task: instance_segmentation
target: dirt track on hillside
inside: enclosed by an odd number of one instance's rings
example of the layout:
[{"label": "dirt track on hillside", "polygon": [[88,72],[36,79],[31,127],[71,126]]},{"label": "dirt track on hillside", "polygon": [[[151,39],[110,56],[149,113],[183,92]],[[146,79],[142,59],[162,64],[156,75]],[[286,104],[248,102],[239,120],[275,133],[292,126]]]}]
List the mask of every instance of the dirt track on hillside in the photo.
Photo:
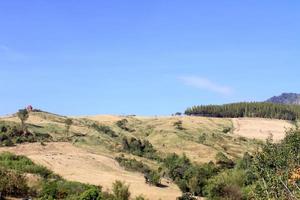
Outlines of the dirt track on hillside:
[{"label": "dirt track on hillside", "polygon": [[130,185],[130,190],[132,194],[132,197],[142,194],[151,200],[156,200],[160,199],[169,200],[174,200],[182,194],[176,185],[167,183],[164,179],[162,183],[168,187],[162,188],[146,185],[145,183],[143,175],[139,173],[128,172],[121,168],[115,160],[106,156],[95,154],[76,147],[69,143],[48,143],[45,147],[37,143],[29,144],[19,145],[15,147],[0,148],[0,152],[9,151],[19,155],[26,155],[36,163],[43,165],[54,171],[56,173],[69,180],[77,181],[87,183],[103,186],[104,190],[111,188],[112,183],[116,180],[124,181]]}]

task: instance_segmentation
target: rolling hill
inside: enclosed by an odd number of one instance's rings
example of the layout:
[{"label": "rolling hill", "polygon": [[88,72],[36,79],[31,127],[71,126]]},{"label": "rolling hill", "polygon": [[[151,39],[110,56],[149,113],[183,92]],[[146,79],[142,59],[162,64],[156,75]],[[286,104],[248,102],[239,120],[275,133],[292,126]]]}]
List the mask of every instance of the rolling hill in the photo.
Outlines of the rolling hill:
[{"label": "rolling hill", "polygon": [[[256,118],[215,118],[188,116],[156,117],[102,115],[92,116],[69,117],[73,122],[68,133],[66,132],[65,121],[67,117],[45,112],[31,112],[27,122],[28,130],[38,136],[50,135],[45,140],[33,143],[18,144],[12,147],[0,147],[0,152],[7,151],[27,156],[35,162],[45,166],[67,179],[93,184],[102,185],[105,190],[109,190],[114,180],[121,180],[130,184],[130,190],[134,196],[142,194],[151,199],[174,199],[182,193],[171,179],[163,178],[162,183],[164,187],[149,186],[145,182],[143,174],[126,170],[115,161],[116,156],[139,160],[146,164],[152,169],[157,169],[162,165],[157,160],[127,152],[122,149],[122,138],[136,138],[149,141],[159,157],[164,157],[171,153],[181,155],[185,154],[193,163],[203,164],[215,160],[217,154],[221,152],[233,160],[239,158],[246,152],[254,152],[264,140],[272,134],[275,141],[281,140],[285,135],[285,129],[290,128],[294,125],[288,121]],[[0,125],[19,126],[19,119],[14,115],[0,118]]]}]

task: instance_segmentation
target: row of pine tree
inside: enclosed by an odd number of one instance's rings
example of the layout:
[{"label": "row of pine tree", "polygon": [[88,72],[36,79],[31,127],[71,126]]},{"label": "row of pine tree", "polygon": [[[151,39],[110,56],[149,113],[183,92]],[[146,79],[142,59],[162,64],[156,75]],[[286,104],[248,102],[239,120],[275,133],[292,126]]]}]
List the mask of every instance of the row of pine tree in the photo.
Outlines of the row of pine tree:
[{"label": "row of pine tree", "polygon": [[220,105],[206,105],[194,106],[186,109],[185,114],[188,115],[204,116],[211,117],[237,118],[240,117],[252,117],[267,118],[278,119],[289,120],[294,121],[300,117],[300,105],[292,105],[276,104],[264,102],[243,102],[241,103],[236,103]]}]

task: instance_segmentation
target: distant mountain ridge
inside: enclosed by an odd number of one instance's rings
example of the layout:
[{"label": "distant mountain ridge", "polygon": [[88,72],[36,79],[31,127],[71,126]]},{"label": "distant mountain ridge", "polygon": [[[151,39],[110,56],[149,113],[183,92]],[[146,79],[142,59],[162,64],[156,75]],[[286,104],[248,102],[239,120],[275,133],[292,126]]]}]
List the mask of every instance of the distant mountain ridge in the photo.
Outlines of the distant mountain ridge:
[{"label": "distant mountain ridge", "polygon": [[279,104],[285,104],[300,105],[300,94],[294,93],[282,93],[281,95],[272,97],[265,102],[269,102]]}]

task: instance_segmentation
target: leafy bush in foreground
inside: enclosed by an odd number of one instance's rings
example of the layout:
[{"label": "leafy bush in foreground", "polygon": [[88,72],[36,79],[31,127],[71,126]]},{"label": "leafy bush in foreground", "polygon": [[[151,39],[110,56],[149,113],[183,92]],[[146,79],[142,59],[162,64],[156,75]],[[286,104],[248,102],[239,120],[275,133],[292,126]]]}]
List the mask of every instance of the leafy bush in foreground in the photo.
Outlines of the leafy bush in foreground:
[{"label": "leafy bush in foreground", "polygon": [[97,188],[96,186],[89,185],[76,182],[67,181],[63,180],[56,180],[52,181],[48,181],[43,184],[41,193],[40,194],[40,198],[45,199],[75,199],[79,196],[83,198],[86,198],[87,196],[92,194],[92,189],[94,194],[98,194],[97,199],[99,195],[99,199],[100,198],[101,188]]},{"label": "leafy bush in foreground", "polygon": [[29,194],[28,193],[29,189],[27,185],[25,177],[21,174],[17,172],[9,170],[2,168],[0,168],[0,198],[1,200],[3,196],[13,196],[18,197]]},{"label": "leafy bush in foreground", "polygon": [[11,153],[7,152],[5,152],[0,154],[0,166],[4,168],[17,171],[21,173],[27,173],[36,174],[46,178],[53,174],[51,171],[44,167],[39,165],[34,164],[31,160],[24,156],[15,155]]},{"label": "leafy bush in foreground", "polygon": [[130,194],[129,190],[129,186],[120,181],[115,181],[117,182],[113,183],[113,189],[112,189],[115,199],[116,200],[128,200],[131,194]]},{"label": "leafy bush in foreground", "polygon": [[101,193],[98,188],[92,188],[88,190],[87,190],[80,195],[79,200],[98,200],[102,199]]},{"label": "leafy bush in foreground", "polygon": [[256,188],[254,192],[256,196],[262,199],[291,199],[300,198],[300,192],[299,188],[300,180],[299,166],[300,160],[300,129],[289,131],[283,141],[279,143],[271,143],[269,140],[266,145],[263,146],[262,151],[258,152],[254,157],[253,170],[258,176],[258,180],[256,184]]}]

